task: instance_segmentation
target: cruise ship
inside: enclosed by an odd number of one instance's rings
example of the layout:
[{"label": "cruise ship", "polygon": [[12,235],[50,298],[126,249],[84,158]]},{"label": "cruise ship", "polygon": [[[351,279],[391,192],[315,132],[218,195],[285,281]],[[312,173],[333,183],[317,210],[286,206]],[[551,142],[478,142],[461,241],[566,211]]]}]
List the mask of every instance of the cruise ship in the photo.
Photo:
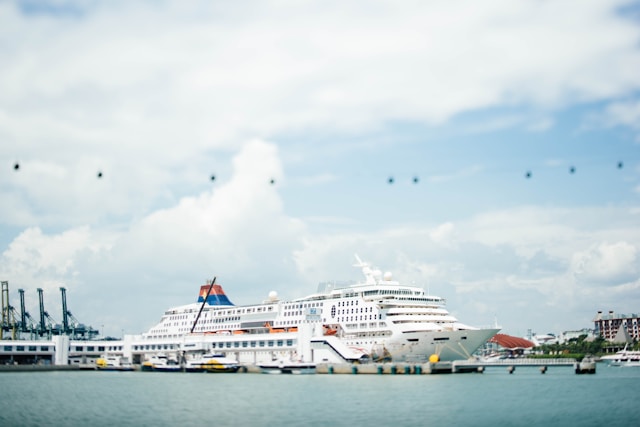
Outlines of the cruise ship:
[{"label": "cruise ship", "polygon": [[174,352],[186,359],[207,352],[223,353],[243,364],[259,364],[282,360],[298,363],[303,362],[324,363],[380,361],[404,362],[449,361],[467,359],[500,329],[482,329],[463,324],[446,310],[445,299],[427,294],[422,288],[400,284],[391,275],[372,268],[356,255],[356,267],[361,268],[364,278],[361,282],[349,284],[321,283],[316,293],[297,299],[283,302],[273,290],[265,300],[257,304],[237,306],[232,303],[221,286],[214,281],[201,286],[197,302],[168,309],[157,324],[140,336],[131,337],[127,346],[134,361],[148,358],[155,352]]}]

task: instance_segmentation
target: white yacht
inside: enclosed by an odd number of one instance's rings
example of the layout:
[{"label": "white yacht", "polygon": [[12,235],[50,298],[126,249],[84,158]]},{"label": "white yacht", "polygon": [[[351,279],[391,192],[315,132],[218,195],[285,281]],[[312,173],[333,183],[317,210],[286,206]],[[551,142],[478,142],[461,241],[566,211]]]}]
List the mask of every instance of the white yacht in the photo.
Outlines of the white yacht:
[{"label": "white yacht", "polygon": [[133,366],[128,359],[128,358],[120,356],[112,355],[106,355],[96,360],[96,369],[101,370],[129,371],[135,370]]},{"label": "white yacht", "polygon": [[446,310],[444,299],[427,293],[420,287],[403,285],[393,279],[391,274],[375,270],[356,256],[357,262],[354,266],[362,269],[364,280],[355,284],[321,283],[317,292],[306,297],[288,301],[281,301],[275,292],[271,292],[266,300],[258,304],[237,306],[230,301],[219,284],[214,282],[201,286],[197,302],[169,309],[164,314],[159,323],[131,343],[131,355],[146,357],[154,351],[174,351],[177,357],[206,352],[224,353],[241,363],[258,365],[282,359],[306,363],[369,361],[424,362],[436,360],[447,361],[467,359],[500,329],[482,329],[462,324]]},{"label": "white yacht", "polygon": [[181,366],[176,359],[168,356],[164,354],[155,354],[143,363],[141,367],[143,371],[151,371],[172,372],[176,372],[181,370]]},{"label": "white yacht", "polygon": [[626,345],[624,349],[611,355],[602,356],[600,360],[604,362],[610,366],[629,367],[640,367],[640,351],[631,350],[627,350]]}]

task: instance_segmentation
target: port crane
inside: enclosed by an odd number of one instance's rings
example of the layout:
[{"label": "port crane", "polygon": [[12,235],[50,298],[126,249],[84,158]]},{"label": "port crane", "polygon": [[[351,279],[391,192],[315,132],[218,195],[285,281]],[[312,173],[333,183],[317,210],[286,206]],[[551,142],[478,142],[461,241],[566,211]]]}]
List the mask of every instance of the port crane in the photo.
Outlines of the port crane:
[{"label": "port crane", "polygon": [[62,314],[63,316],[62,333],[71,336],[75,339],[89,339],[93,338],[99,334],[99,331],[89,327],[88,328],[83,324],[79,322],[67,308],[66,288],[60,287],[62,299]]},{"label": "port crane", "polygon": [[33,336],[37,332],[36,323],[35,319],[27,312],[25,308],[25,304],[24,289],[18,289],[20,296],[20,320],[18,325],[20,331],[24,333],[29,332]]},{"label": "port crane", "polygon": [[14,308],[10,305],[9,298],[9,289],[7,281],[1,281],[1,293],[2,307],[0,331],[0,339],[4,339],[4,332],[11,332],[11,339],[16,339],[17,326],[15,320],[17,316],[15,315],[17,314]]},{"label": "port crane", "polygon": [[61,328],[49,314],[44,308],[43,289],[38,287],[37,290],[39,296],[40,318],[38,332],[40,336],[47,335],[49,336],[54,335],[59,335]]},{"label": "port crane", "polygon": [[38,320],[34,319],[25,308],[25,293],[24,289],[19,289],[20,299],[20,313],[9,303],[9,281],[1,281],[1,300],[2,304],[0,330],[0,339],[24,339],[19,335],[29,333],[32,339],[39,337],[45,337],[49,339],[54,335],[66,335],[79,340],[95,339],[99,334],[98,330],[79,322],[67,307],[66,291],[65,287],[60,287],[62,299],[62,324],[57,323],[45,309],[43,289],[37,288],[39,302],[40,316]]}]

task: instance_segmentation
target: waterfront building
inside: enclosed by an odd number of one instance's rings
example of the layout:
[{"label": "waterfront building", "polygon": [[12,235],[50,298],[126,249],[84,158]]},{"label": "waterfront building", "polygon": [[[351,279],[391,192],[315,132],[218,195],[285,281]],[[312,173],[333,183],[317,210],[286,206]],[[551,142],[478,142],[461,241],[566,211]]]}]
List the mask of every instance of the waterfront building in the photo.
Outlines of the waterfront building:
[{"label": "waterfront building", "polygon": [[610,342],[625,342],[634,340],[636,341],[640,340],[640,333],[639,329],[640,319],[640,315],[636,314],[614,314],[613,310],[605,314],[599,310],[594,320],[595,330],[595,335],[601,337]]},{"label": "waterfront building", "polygon": [[593,341],[596,337],[593,330],[587,328],[583,328],[583,329],[571,331],[565,331],[561,334],[559,342],[564,344],[568,342],[573,339],[577,339],[583,336],[586,336],[585,341],[589,342]]}]

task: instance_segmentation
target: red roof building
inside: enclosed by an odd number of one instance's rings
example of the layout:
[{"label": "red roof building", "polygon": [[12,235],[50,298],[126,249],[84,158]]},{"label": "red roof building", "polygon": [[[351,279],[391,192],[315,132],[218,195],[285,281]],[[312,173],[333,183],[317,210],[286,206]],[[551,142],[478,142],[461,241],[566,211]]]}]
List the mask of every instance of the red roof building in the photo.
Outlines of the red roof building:
[{"label": "red roof building", "polygon": [[504,334],[497,334],[489,340],[490,343],[494,343],[507,350],[513,350],[511,351],[530,349],[534,347],[534,343],[523,338],[515,337]]}]

